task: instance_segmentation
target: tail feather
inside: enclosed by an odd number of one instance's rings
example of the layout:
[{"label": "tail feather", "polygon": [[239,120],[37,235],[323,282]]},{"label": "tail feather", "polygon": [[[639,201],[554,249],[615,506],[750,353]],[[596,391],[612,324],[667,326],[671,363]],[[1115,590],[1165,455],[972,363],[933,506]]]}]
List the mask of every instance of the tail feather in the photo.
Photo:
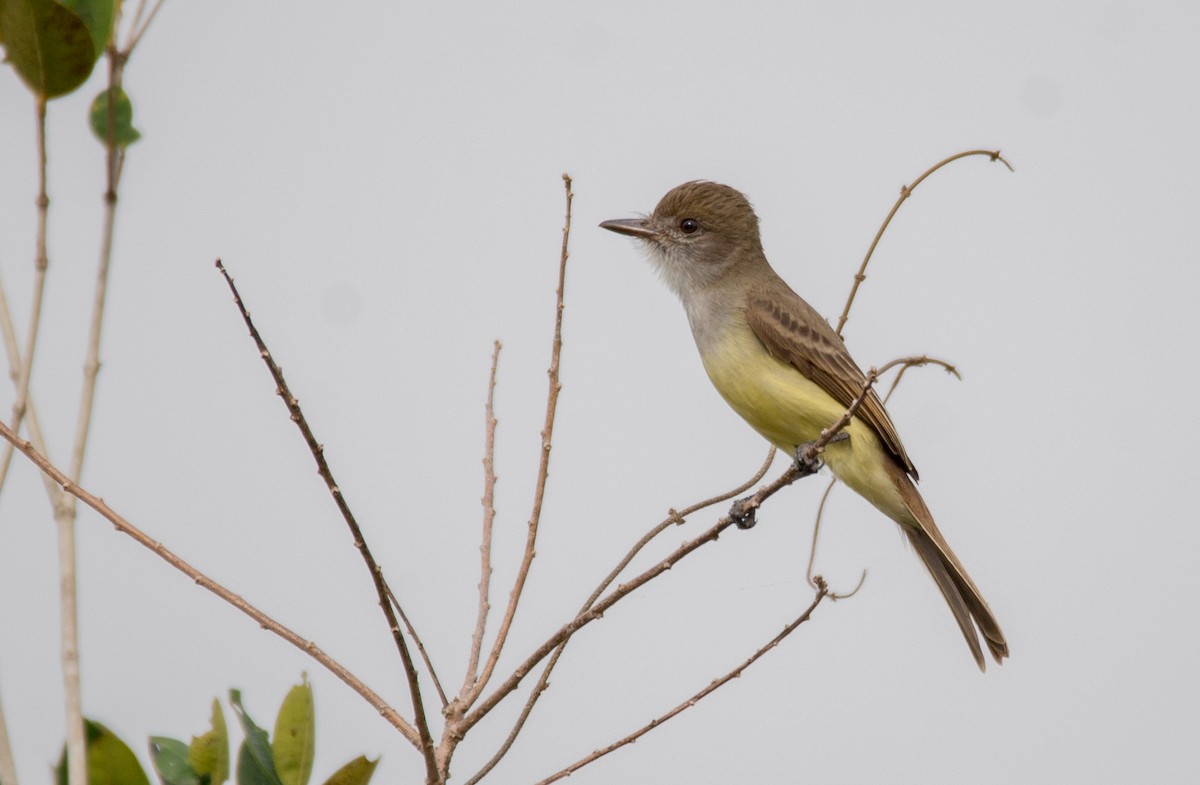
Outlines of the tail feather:
[{"label": "tail feather", "polygon": [[999,665],[1009,654],[1008,645],[996,619],[983,597],[943,537],[915,487],[906,476],[899,476],[898,481],[902,496],[917,526],[905,526],[904,530],[948,603],[981,671],[985,670],[985,662],[979,640],[980,633],[990,653]]}]

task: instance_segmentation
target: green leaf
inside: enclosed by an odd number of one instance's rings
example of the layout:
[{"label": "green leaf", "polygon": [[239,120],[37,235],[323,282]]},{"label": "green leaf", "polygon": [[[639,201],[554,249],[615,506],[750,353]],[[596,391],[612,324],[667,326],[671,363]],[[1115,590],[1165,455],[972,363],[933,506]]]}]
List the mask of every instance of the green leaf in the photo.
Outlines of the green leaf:
[{"label": "green leaf", "polygon": [[219,701],[214,699],[212,706],[211,729],[200,737],[193,737],[188,752],[188,759],[191,766],[201,777],[207,777],[208,785],[221,785],[228,780],[230,768],[229,743],[227,727]]},{"label": "green leaf", "polygon": [[107,145],[109,129],[109,121],[110,93],[112,96],[111,103],[113,110],[113,140],[117,146],[124,147],[140,139],[141,135],[132,125],[132,105],[128,96],[121,87],[114,87],[100,92],[91,104],[89,115],[91,129],[101,143]]},{"label": "green leaf", "polygon": [[188,758],[188,746],[181,741],[164,737],[150,737],[149,748],[153,765],[163,785],[200,785],[201,780],[199,775],[190,764]]},{"label": "green leaf", "polygon": [[237,764],[237,778],[239,785],[282,785],[274,765],[271,748],[267,733],[255,724],[242,706],[240,691],[231,689],[230,702],[240,722],[245,738],[239,749]]},{"label": "green leaf", "polygon": [[6,57],[30,89],[41,98],[50,99],[73,91],[87,79],[103,49],[112,28],[113,0],[66,0],[71,8],[52,0],[3,0],[0,4],[0,28],[3,32]]},{"label": "green leaf", "polygon": [[87,28],[92,39],[96,54],[96,60],[103,53],[109,42],[112,34],[116,9],[114,0],[58,0],[59,4],[74,12],[81,20]]},{"label": "green leaf", "polygon": [[315,717],[312,686],[307,682],[306,676],[302,676],[302,683],[294,686],[285,697],[276,719],[272,741],[272,749],[275,766],[283,785],[307,785],[312,772],[315,738]]},{"label": "green leaf", "polygon": [[369,782],[378,763],[379,757],[372,761],[363,756],[359,756],[343,766],[326,781],[323,785],[365,785]]},{"label": "green leaf", "polygon": [[[85,720],[85,729],[87,741],[88,785],[149,785],[148,777],[130,748],[106,727],[90,720]],[[55,773],[59,785],[66,785],[69,778],[65,744]]]}]

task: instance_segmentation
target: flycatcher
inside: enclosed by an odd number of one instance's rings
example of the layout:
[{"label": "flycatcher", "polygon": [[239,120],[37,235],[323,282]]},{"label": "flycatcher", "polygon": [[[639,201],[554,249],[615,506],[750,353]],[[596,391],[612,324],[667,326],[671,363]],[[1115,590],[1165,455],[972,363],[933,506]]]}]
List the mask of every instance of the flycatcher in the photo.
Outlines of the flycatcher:
[{"label": "flycatcher", "polygon": [[[745,196],[729,186],[697,180],[668,191],[648,218],[609,220],[599,226],[641,240],[664,281],[682,300],[707,376],[728,404],[766,439],[791,455],[840,419],[860,392],[866,378],[828,322],[777,275],[762,251],[757,217]],[[950,607],[981,671],[986,667],[978,634],[998,664],[1009,654],[1006,639],[985,600],[941,534],[914,483],[918,476],[882,403],[872,390],[845,430],[850,438],[828,444],[823,458],[835,476],[898,524],[909,538]]]}]

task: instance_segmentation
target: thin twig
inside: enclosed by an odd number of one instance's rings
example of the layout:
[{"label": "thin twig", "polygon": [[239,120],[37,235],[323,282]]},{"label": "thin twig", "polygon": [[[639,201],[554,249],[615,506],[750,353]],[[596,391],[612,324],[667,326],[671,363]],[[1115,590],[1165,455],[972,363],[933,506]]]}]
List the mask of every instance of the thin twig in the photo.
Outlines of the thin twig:
[{"label": "thin twig", "polygon": [[367,701],[387,721],[415,746],[419,746],[420,739],[417,731],[377,694],[314,643],[304,638],[278,622],[234,592],[213,580],[159,542],[153,539],[116,512],[100,498],[78,485],[33,447],[29,441],[22,439],[0,421],[0,435],[28,457],[34,464],[66,493],[77,498],[111,523],[116,528],[156,554],[170,565],[256,622],[263,628],[275,634],[310,656],[336,676]]},{"label": "thin twig", "polygon": [[130,36],[123,50],[124,57],[128,57],[131,54],[154,19],[163,4],[164,0],[157,0],[146,17],[143,23],[138,27],[137,22],[141,17],[141,12],[144,6],[144,0],[138,8],[138,15],[130,29]]},{"label": "thin twig", "polygon": [[[47,234],[49,200],[47,188],[47,166],[46,133],[47,100],[38,95],[35,99],[36,113],[36,136],[38,163],[38,191],[35,201],[36,211],[34,284],[26,343],[22,353],[16,395],[12,407],[10,428],[19,433],[25,415],[32,374],[33,361],[38,338],[48,265]],[[11,463],[13,447],[6,444],[0,463],[0,489],[3,488]],[[78,739],[83,740],[82,720]]]},{"label": "thin twig", "polygon": [[562,345],[562,329],[564,306],[564,290],[571,222],[571,207],[573,198],[571,177],[564,172],[565,212],[556,296],[555,324],[550,365],[548,371],[548,390],[544,424],[541,434],[540,457],[531,515],[528,524],[525,550],[508,603],[495,640],[478,679],[464,704],[464,708],[474,703],[490,679],[495,668],[511,627],[536,550],[536,541],[548,475],[557,400],[560,392],[559,368]]},{"label": "thin twig", "polygon": [[[768,451],[765,461],[751,478],[736,488],[687,507],[680,511],[670,510],[668,516],[639,539],[584,602],[578,613],[582,613],[589,609],[643,548],[652,540],[668,528],[683,524],[687,516],[713,505],[737,496],[752,487],[762,479],[774,460],[776,449],[773,445]],[[463,785],[475,785],[495,767],[510,749],[523,727],[534,706],[549,685],[549,677],[569,642],[569,638],[561,642],[550,657],[521,712],[502,745],[488,762],[467,781]]]},{"label": "thin twig", "polygon": [[928,365],[935,365],[943,369],[958,380],[962,378],[955,365],[945,361],[925,355],[903,358],[898,372],[887,392],[882,399],[882,403],[886,404],[896,389],[904,375],[910,368]]},{"label": "thin twig", "polygon": [[224,278],[254,342],[276,385],[276,392],[280,396],[301,433],[317,465],[318,473],[323,479],[352,535],[354,546],[359,550],[373,581],[380,606],[384,614],[404,667],[414,711],[414,722],[419,735],[419,747],[425,759],[427,782],[434,783],[438,777],[432,737],[429,730],[420,691],[418,675],[388,595],[382,570],[373,557],[360,528],[325,459],[323,446],[317,441],[297,401],[288,387],[282,373],[253,323],[233,281],[219,258],[215,265]]},{"label": "thin twig", "polygon": [[443,708],[448,705],[448,700],[436,671],[422,641],[389,585],[385,583],[386,592],[406,631],[413,641],[437,692]]},{"label": "thin twig", "polygon": [[[836,476],[831,478],[821,498],[816,515],[814,525],[810,548],[810,552],[806,568],[806,581],[812,588],[816,588],[814,577],[814,567],[821,523],[825,506],[833,488],[838,482]],[[859,587],[865,580],[866,570],[864,567],[863,574]],[[858,592],[856,588],[851,594]]]},{"label": "thin twig", "polygon": [[[59,571],[60,643],[66,726],[66,753],[70,785],[87,785],[86,741],[83,719],[79,657],[78,618],[74,518],[62,503],[54,506]],[[47,187],[46,116],[47,102],[45,96],[37,96],[36,101],[39,193],[36,200],[37,218],[34,289],[29,326],[21,362],[17,394],[13,407],[12,433],[19,433],[26,411],[48,269],[47,230],[49,201]],[[0,487],[6,478],[12,455],[12,446],[6,446],[0,465]]]},{"label": "thin twig", "polygon": [[836,332],[840,336],[849,316],[849,312],[859,287],[866,277],[865,271],[875,249],[895,214],[919,184],[939,169],[954,161],[965,157],[979,155],[987,156],[993,161],[1001,161],[1012,172],[1013,166],[1001,156],[1000,151],[972,150],[953,155],[939,162],[924,172],[910,185],[902,186],[900,195],[877,232],[856,275],[848,298],[836,328]]},{"label": "thin twig", "polygon": [[[142,18],[145,10],[146,0],[138,0],[135,12],[132,18],[130,25],[131,29],[136,29]],[[119,11],[120,6],[118,6]]]},{"label": "thin twig", "polygon": [[[106,144],[106,163],[107,183],[104,195],[104,216],[101,247],[94,287],[92,309],[84,371],[84,377],[77,418],[75,438],[71,461],[71,478],[77,481],[82,478],[82,469],[89,436],[98,375],[101,365],[99,356],[109,274],[111,263],[123,147],[116,142],[115,115],[114,100],[121,87],[124,63],[109,46],[108,126]],[[71,512],[74,517],[74,503],[72,499]]]},{"label": "thin twig", "polygon": [[[5,288],[0,280],[0,334],[2,334],[10,378],[15,388],[19,388],[22,358]],[[49,455],[37,415],[32,395],[29,395],[26,406],[25,423],[31,440],[36,449],[43,454]],[[51,508],[55,510],[64,505],[63,499],[65,495],[48,477],[42,475],[43,483]],[[12,451],[11,445],[5,442],[5,450]]]},{"label": "thin twig", "polygon": [[540,781],[535,785],[548,785],[572,774],[579,769],[624,746],[634,742],[650,731],[695,705],[714,691],[735,678],[739,678],[746,669],[768,652],[775,648],[802,624],[810,619],[811,615],[822,601],[829,593],[821,577],[817,576],[818,587],[816,595],[806,610],[790,623],[779,633],[755,652],[752,656],[724,675],[714,680],[690,698],[621,739],[584,757],[567,767]]},{"label": "thin twig", "polygon": [[494,496],[497,479],[495,472],[495,440],[497,421],[494,408],[494,401],[499,357],[502,345],[497,339],[494,343],[485,406],[485,448],[483,461],[484,473],[484,488],[481,503],[483,507],[483,516],[480,552],[480,580],[478,585],[479,597],[476,623],[471,638],[469,659],[460,696],[466,698],[478,678],[478,668],[490,605],[489,594],[492,571],[491,561],[493,524],[495,516]]}]

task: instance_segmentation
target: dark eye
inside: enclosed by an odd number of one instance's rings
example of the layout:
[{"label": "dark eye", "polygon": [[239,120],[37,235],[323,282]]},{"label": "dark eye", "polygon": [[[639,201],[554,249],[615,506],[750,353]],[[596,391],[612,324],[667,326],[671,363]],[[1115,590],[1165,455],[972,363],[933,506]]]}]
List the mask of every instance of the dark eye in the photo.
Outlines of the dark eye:
[{"label": "dark eye", "polygon": [[688,235],[696,232],[701,227],[697,220],[690,218],[686,218],[681,221],[680,226],[681,231]]}]

